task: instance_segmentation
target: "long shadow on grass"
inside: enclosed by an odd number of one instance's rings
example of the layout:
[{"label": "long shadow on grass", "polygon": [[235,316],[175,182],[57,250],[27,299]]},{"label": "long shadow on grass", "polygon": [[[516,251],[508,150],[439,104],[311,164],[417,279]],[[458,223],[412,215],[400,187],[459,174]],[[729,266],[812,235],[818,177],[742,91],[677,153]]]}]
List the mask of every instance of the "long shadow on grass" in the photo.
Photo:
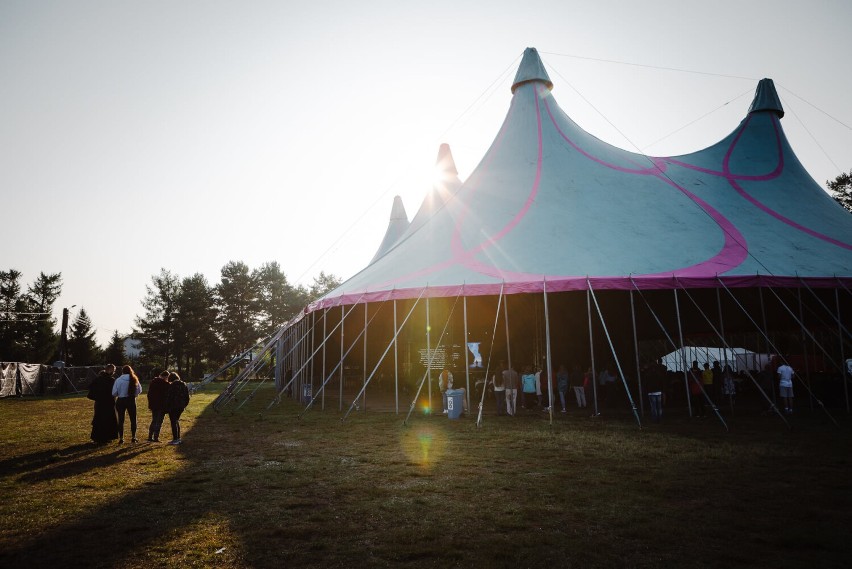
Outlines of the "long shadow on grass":
[{"label": "long shadow on grass", "polygon": [[[107,567],[156,565],[161,566],[208,565],[215,563],[257,565],[251,558],[253,552],[265,552],[264,542],[242,544],[241,526],[251,527],[249,534],[257,534],[257,527],[265,524],[254,509],[245,522],[240,522],[246,501],[262,502],[269,497],[266,492],[277,483],[286,485],[286,480],[270,481],[273,486],[241,487],[237,493],[229,478],[229,469],[215,463],[226,457],[211,439],[228,426],[224,425],[211,406],[207,406],[195,420],[191,429],[185,432],[185,444],[177,447],[143,443],[138,445],[118,447],[107,453],[92,445],[82,445],[36,453],[8,460],[4,466],[26,471],[18,480],[24,486],[66,479],[76,488],[92,489],[92,485],[73,480],[77,476],[94,471],[110,484],[128,476],[126,463],[119,471],[112,468],[131,459],[133,469],[156,469],[160,463],[170,463],[175,452],[181,465],[178,471],[165,477],[151,476],[142,488],[125,493],[39,535],[25,538],[0,552],[0,567]],[[228,527],[223,538],[228,546],[224,555],[214,556],[214,551],[222,543],[214,540],[209,544],[190,543],[187,550],[173,544],[182,540],[184,534],[197,536],[208,532],[210,519]],[[233,557],[236,550],[245,550],[238,562]],[[231,434],[223,434],[226,441],[234,440]],[[241,452],[236,444],[228,452]],[[307,508],[315,505],[306,503],[301,506]],[[92,499],[81,495],[80,500]]]},{"label": "long shadow on grass", "polygon": [[55,463],[58,461],[75,460],[82,456],[87,455],[96,451],[97,447],[90,443],[83,443],[70,446],[62,449],[58,448],[23,455],[0,461],[0,474],[13,474],[36,471],[47,465]]},{"label": "long shadow on grass", "polygon": [[[107,468],[133,458],[149,450],[150,447],[140,445],[119,447],[106,454],[99,454],[82,458],[78,456],[65,457],[60,461],[40,470],[35,470],[19,477],[20,482],[31,483],[65,478],[78,475],[93,470]],[[87,444],[91,453],[95,448]]]}]

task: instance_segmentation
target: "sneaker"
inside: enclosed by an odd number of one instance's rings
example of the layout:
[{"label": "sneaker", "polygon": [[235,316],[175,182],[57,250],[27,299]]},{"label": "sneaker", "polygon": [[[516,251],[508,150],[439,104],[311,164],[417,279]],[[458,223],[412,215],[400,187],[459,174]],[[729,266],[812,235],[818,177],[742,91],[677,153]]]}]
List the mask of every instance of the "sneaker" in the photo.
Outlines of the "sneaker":
[{"label": "sneaker", "polygon": [[567,410],[563,408],[561,411],[561,413],[567,413]]},{"label": "sneaker", "polygon": [[123,438],[120,438],[118,442],[119,445],[123,444],[124,442]]},{"label": "sneaker", "polygon": [[443,410],[442,414],[443,413],[444,414],[448,414],[448,410]]},{"label": "sneaker", "polygon": [[181,439],[177,439],[175,440],[169,441],[168,445],[177,445],[182,444],[182,440]]},{"label": "sneaker", "polygon": [[160,442],[158,438],[159,437],[155,437],[151,439],[151,442]]},{"label": "sneaker", "polygon": [[137,443],[138,441],[139,440],[135,437],[132,438],[132,443]]}]

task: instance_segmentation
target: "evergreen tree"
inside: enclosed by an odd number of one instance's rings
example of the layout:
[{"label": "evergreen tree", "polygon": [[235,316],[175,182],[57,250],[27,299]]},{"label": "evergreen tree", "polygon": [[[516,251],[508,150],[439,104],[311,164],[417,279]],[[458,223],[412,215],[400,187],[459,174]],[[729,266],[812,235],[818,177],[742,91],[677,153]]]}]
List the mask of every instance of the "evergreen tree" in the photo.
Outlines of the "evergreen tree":
[{"label": "evergreen tree", "polygon": [[215,329],[217,315],[214,292],[203,275],[196,274],[182,280],[176,301],[175,322],[175,352],[179,373],[195,376],[203,374],[205,360],[221,357]]},{"label": "evergreen tree", "polygon": [[257,325],[258,321],[258,286],[257,281],[249,271],[248,266],[242,262],[231,261],[224,266],[221,271],[221,282],[216,288],[216,300],[219,311],[217,325],[226,353],[230,355],[235,355],[251,347],[258,339]]},{"label": "evergreen tree", "polygon": [[32,321],[31,329],[27,336],[28,361],[36,363],[49,363],[57,349],[59,336],[55,331],[57,324],[56,320],[52,315],[53,307],[61,292],[62,284],[61,273],[47,275],[42,271],[36,280],[28,288],[27,296],[30,312],[39,313]]},{"label": "evergreen tree", "polygon": [[307,302],[311,302],[319,298],[338,287],[341,283],[341,279],[332,274],[327,274],[322,270],[320,274],[313,279],[313,283],[309,289]]},{"label": "evergreen tree", "polygon": [[70,327],[70,331],[68,337],[68,345],[69,363],[76,366],[84,366],[97,365],[101,359],[101,351],[95,340],[95,330],[91,321],[85,309],[81,308]]},{"label": "evergreen tree", "polygon": [[26,348],[24,339],[26,335],[26,324],[30,315],[21,315],[22,312],[29,312],[25,299],[21,296],[20,271],[11,269],[7,271],[0,271],[0,361],[24,361]]},{"label": "evergreen tree", "polygon": [[827,181],[828,188],[834,193],[833,198],[848,211],[852,212],[852,170],[848,173],[842,173],[832,181]]},{"label": "evergreen tree", "polygon": [[124,346],[124,338],[120,336],[117,330],[114,330],[113,334],[111,337],[110,342],[104,352],[104,363],[112,363],[120,368],[126,360]]},{"label": "evergreen tree", "polygon": [[173,360],[174,351],[175,317],[176,303],[180,287],[178,277],[161,267],[160,273],[152,276],[152,284],[146,286],[146,295],[142,302],[145,313],[143,317],[137,316],[135,321],[136,329],[134,335],[140,339],[142,350],[142,358],[144,362],[167,368]]},{"label": "evergreen tree", "polygon": [[258,285],[259,331],[262,336],[268,336],[294,315],[304,306],[306,298],[303,290],[293,287],[288,281],[279,264],[275,261],[266,263],[254,271],[253,275]]}]

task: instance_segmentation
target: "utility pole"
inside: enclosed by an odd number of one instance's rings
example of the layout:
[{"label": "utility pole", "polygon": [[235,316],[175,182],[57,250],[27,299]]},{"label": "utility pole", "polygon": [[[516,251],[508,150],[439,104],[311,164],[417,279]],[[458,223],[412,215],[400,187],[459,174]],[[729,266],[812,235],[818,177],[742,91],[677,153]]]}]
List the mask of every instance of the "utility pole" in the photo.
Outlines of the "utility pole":
[{"label": "utility pole", "polygon": [[[66,353],[67,349],[67,329],[69,317],[69,308],[63,308],[59,353],[59,360],[65,363],[67,355]],[[76,307],[76,305],[72,305],[70,308]]]}]

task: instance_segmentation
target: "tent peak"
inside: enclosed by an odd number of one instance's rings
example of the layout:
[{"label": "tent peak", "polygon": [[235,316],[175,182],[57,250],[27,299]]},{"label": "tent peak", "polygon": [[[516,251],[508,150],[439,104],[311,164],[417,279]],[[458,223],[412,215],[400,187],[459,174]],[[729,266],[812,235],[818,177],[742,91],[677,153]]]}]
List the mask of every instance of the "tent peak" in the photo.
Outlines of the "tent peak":
[{"label": "tent peak", "polygon": [[760,79],[755,92],[755,96],[749,109],[749,114],[761,111],[770,111],[775,112],[781,119],[784,115],[784,111],[772,79],[768,78]]},{"label": "tent peak", "polygon": [[408,220],[404,205],[400,196],[397,194],[394,198],[391,212],[390,217],[390,221],[392,222],[396,220],[404,220],[406,223]]},{"label": "tent peak", "polygon": [[549,77],[539,56],[536,48],[529,47],[525,49],[524,54],[511,88],[513,94],[520,85],[532,82],[541,82],[545,84],[549,90],[552,90],[553,84]]},{"label": "tent peak", "polygon": [[457,176],[458,172],[448,143],[442,143],[439,148],[438,154],[436,162],[436,167],[441,171],[452,176]]}]

